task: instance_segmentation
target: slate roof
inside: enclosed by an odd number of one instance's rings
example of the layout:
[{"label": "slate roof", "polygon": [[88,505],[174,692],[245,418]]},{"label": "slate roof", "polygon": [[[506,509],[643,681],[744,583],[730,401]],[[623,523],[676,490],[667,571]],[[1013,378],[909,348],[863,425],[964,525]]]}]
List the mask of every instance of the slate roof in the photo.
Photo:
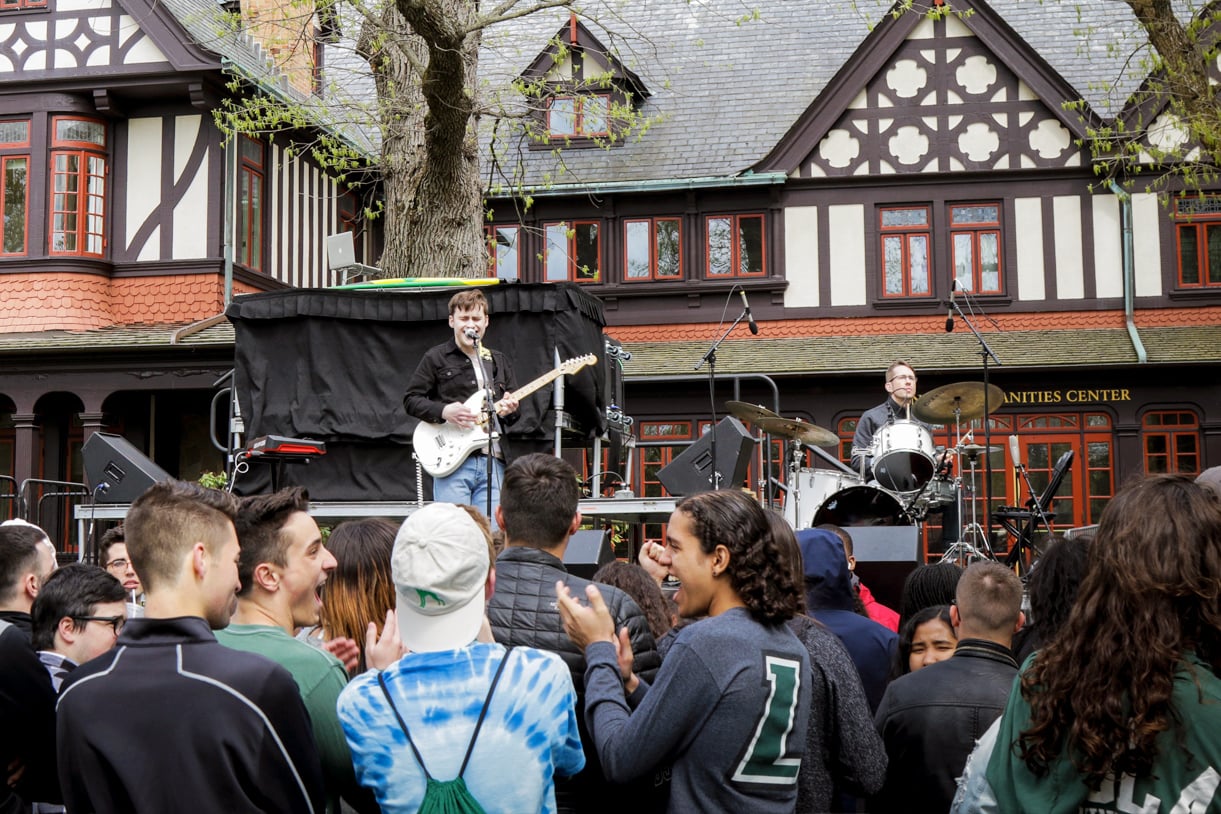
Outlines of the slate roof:
[{"label": "slate roof", "polygon": [[[610,149],[567,150],[558,160],[545,150],[527,154],[528,183],[540,183],[548,175],[552,184],[724,177],[746,172],[775,146],[888,12],[892,2],[861,0],[812,3],[807,0],[771,0],[759,4],[756,20],[747,4],[725,0],[598,0],[582,5],[597,19],[582,22],[642,79],[652,93],[640,112],[656,119],[642,138]],[[1104,117],[1114,115],[1143,78],[1138,60],[1125,59],[1143,40],[1130,8],[1115,0],[994,0],[992,7]],[[515,76],[533,61],[566,15],[532,15],[485,32],[480,74],[486,91]],[[1109,89],[1103,82],[1113,76],[1121,80]]]},{"label": "slate roof", "polygon": [[35,332],[0,333],[0,354],[62,353],[66,351],[84,351],[109,353],[127,350],[234,346],[234,333],[232,325],[226,321],[201,331],[184,336],[176,346],[172,344],[173,334],[185,327],[181,324],[169,325],[137,325],[117,326],[85,331],[69,331],[59,330]]}]

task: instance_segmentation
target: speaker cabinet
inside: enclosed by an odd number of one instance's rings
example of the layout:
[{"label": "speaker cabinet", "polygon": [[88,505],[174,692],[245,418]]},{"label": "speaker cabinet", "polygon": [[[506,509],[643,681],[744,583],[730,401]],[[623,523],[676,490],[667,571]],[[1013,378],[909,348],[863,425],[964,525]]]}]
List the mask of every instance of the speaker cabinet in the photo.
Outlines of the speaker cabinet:
[{"label": "speaker cabinet", "polygon": [[603,565],[615,559],[609,530],[587,530],[576,531],[570,539],[563,558],[564,565],[571,574],[586,579],[592,579],[597,570]]},{"label": "speaker cabinet", "polygon": [[658,471],[658,479],[670,495],[681,496],[715,489],[712,466],[712,445],[714,433],[716,440],[717,469],[721,476],[721,488],[739,488],[744,481],[755,442],[754,438],[736,418],[729,416],[720,421],[712,432],[706,433],[684,451],[669,464]]},{"label": "speaker cabinet", "polygon": [[155,464],[126,439],[118,435],[95,432],[81,448],[86,481],[98,503],[131,503],[153,484],[172,479],[171,475]]},{"label": "speaker cabinet", "polygon": [[855,573],[870,590],[878,601],[893,609],[898,609],[904,581],[909,573],[914,570],[920,560],[919,551],[918,527],[914,526],[847,526],[843,528],[853,540],[853,553],[856,560]]}]

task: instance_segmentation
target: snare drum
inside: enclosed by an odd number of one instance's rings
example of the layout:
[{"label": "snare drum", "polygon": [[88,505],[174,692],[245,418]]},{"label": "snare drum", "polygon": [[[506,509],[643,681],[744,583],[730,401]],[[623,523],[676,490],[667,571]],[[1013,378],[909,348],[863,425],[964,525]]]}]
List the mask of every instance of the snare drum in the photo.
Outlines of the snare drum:
[{"label": "snare drum", "polygon": [[806,468],[798,471],[796,481],[789,484],[789,492],[785,500],[784,511],[785,518],[794,529],[812,528],[815,514],[830,496],[847,488],[861,484],[860,478],[855,475],[832,469],[814,469]]},{"label": "snare drum", "polygon": [[875,434],[872,448],[873,462],[873,477],[884,489],[902,494],[915,492],[932,478],[935,468],[935,451],[931,433],[921,424],[907,420],[900,420],[878,429]]},{"label": "snare drum", "polygon": [[924,512],[956,502],[957,498],[957,488],[954,479],[937,477],[930,481],[914,504]]}]

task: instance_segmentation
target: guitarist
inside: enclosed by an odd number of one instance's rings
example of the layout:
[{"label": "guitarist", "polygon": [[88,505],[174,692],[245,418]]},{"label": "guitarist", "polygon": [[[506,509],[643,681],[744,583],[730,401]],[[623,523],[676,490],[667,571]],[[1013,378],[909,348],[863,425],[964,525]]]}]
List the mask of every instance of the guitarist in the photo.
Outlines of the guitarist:
[{"label": "guitarist", "polygon": [[[468,408],[464,403],[471,395],[486,388],[486,380],[490,375],[493,398],[492,429],[499,431],[502,424],[513,423],[519,406],[511,391],[516,386],[511,364],[503,354],[481,345],[489,323],[487,300],[477,288],[456,293],[449,301],[449,324],[453,331],[453,339],[433,347],[423,356],[408,385],[404,400],[405,411],[410,415],[434,424],[447,422],[463,430],[474,430],[481,420],[479,412]],[[486,512],[489,489],[491,494],[490,520],[495,528],[495,514],[504,467],[499,441],[493,441],[490,459],[485,445],[475,451],[451,474],[433,479],[433,499],[438,502],[471,505]]]}]

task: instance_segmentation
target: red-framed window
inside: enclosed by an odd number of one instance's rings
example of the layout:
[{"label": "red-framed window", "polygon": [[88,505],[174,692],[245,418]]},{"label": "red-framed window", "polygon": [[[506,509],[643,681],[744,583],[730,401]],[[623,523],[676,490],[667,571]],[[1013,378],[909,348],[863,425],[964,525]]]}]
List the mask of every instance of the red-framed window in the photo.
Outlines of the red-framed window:
[{"label": "red-framed window", "polygon": [[1179,274],[1178,283],[1181,288],[1198,288],[1221,287],[1221,196],[1214,195],[1194,196],[1174,199],[1174,214]]},{"label": "red-framed window", "polygon": [[546,114],[547,132],[551,139],[604,136],[609,134],[610,94],[581,94],[552,96],[548,101]]},{"label": "red-framed window", "polygon": [[244,134],[238,136],[238,191],[236,219],[237,235],[236,246],[238,263],[254,271],[263,271],[264,240],[265,152],[263,143]]},{"label": "red-framed window", "polygon": [[545,227],[546,245],[544,255],[546,282],[569,281],[592,283],[601,282],[600,263],[600,223],[596,221],[574,221],[570,224],[566,222],[548,223]]},{"label": "red-framed window", "polygon": [[[656,473],[686,449],[687,443],[665,443],[670,442],[686,442],[694,440],[692,421],[642,421],[637,425],[639,434],[636,480],[642,497],[663,497],[667,494]],[[649,523],[644,526],[644,538],[652,540],[664,541],[665,523]]]},{"label": "red-framed window", "polygon": [[0,11],[27,9],[45,9],[47,6],[47,0],[0,0]]},{"label": "red-framed window", "polygon": [[105,123],[96,120],[70,117],[53,117],[51,151],[50,254],[57,255],[102,256],[106,250],[105,229],[106,212],[107,130]]},{"label": "red-framed window", "polygon": [[29,120],[0,121],[0,210],[3,214],[3,234],[0,238],[0,255],[7,256],[24,255],[27,251],[28,227],[28,185],[30,162]]},{"label": "red-framed window", "polygon": [[486,225],[484,229],[488,250],[488,277],[509,280],[519,280],[521,276],[521,263],[520,240],[524,234],[521,226],[507,225]]},{"label": "red-framed window", "polygon": [[1146,474],[1166,474],[1197,475],[1201,470],[1199,421],[1194,412],[1186,410],[1162,410],[1147,412],[1142,419],[1142,434],[1145,469]]},{"label": "red-framed window", "polygon": [[926,206],[907,207],[883,208],[879,214],[883,287],[882,293],[883,297],[896,297],[931,296],[930,272],[931,258],[930,209]]},{"label": "red-framed window", "polygon": [[706,220],[706,275],[709,279],[764,276],[766,272],[765,251],[764,216],[760,214],[709,216]]},{"label": "red-framed window", "polygon": [[677,218],[645,218],[624,220],[624,281],[629,282],[648,280],[674,280],[682,278],[681,241],[681,221]]},{"label": "red-framed window", "polygon": [[960,288],[971,292],[983,294],[1003,294],[1003,283],[1001,263],[1002,247],[999,203],[952,204],[949,208],[951,245],[954,274]]}]

